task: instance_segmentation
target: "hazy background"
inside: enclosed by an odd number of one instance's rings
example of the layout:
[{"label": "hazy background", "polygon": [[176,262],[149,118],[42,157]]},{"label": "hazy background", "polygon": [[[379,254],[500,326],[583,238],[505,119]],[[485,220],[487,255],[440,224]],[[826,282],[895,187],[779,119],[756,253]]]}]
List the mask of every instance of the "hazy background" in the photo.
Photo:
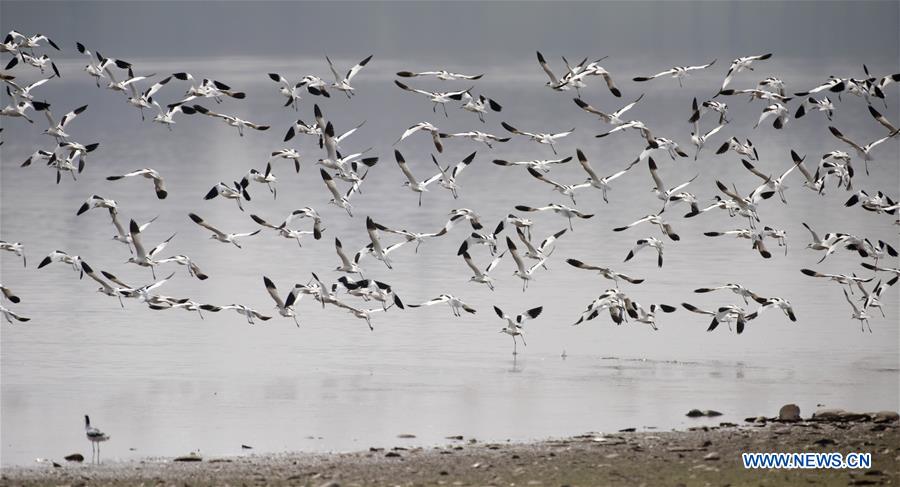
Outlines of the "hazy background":
[{"label": "hazy background", "polygon": [[[2,2],[0,31],[43,32],[63,49],[45,51],[54,58],[63,76],[35,89],[36,99],[49,101],[56,117],[82,104],[90,107],[68,127],[74,141],[101,144],[77,180],[54,184],[55,173],[41,165],[18,167],[37,148],[52,148],[45,121],[2,118],[0,239],[26,243],[28,268],[10,252],[0,255],[0,279],[24,300],[10,307],[33,321],[1,327],[2,463],[13,464],[89,450],[80,423],[85,412],[113,438],[102,447],[106,458],[180,454],[197,448],[206,454],[240,454],[242,442],[262,451],[359,449],[399,443],[398,433],[416,433],[419,444],[438,444],[447,435],[463,434],[487,440],[526,439],[629,427],[687,427],[683,413],[694,407],[724,411],[726,421],[775,412],[784,403],[797,402],[806,416],[820,404],[863,410],[898,409],[897,287],[884,293],[886,320],[874,310],[873,334],[861,334],[838,285],[806,277],[798,269],[869,275],[856,254],[840,251],[818,266],[802,221],[820,232],[845,232],[899,244],[893,217],[842,206],[850,194],[830,186],[823,197],[806,190],[797,171],[788,177],[787,207],[775,198],[761,204],[763,224],[788,230],[789,254],[768,241],[774,258],[764,261],[744,240],[704,238],[702,232],[746,227],[746,222],[714,211],[685,221],[681,204],[664,213],[683,239],[666,243],[666,265],[658,270],[651,249],[622,264],[635,239],[661,234],[650,226],[610,232],[660,208],[644,163],[617,181],[606,205],[594,189],[578,193],[578,208],[597,214],[563,236],[547,267],[523,295],[510,258],[497,267],[497,291],[467,281],[470,269],[454,254],[470,229],[462,224],[444,238],[396,251],[393,272],[371,258],[362,260],[367,276],[391,283],[406,303],[422,302],[447,291],[477,307],[478,314],[456,319],[445,306],[375,314],[374,333],[351,315],[305,298],[297,306],[302,326],[280,317],[253,327],[233,311],[199,317],[179,310],[155,312],[134,301],[120,305],[59,263],[37,271],[36,264],[53,249],[64,250],[131,283],[150,283],[150,271],[122,263],[129,257],[103,210],[74,216],[81,203],[93,193],[118,200],[122,222],[160,217],[144,235],[149,247],[177,232],[164,255],[189,254],[211,278],[201,283],[180,267],[161,266],[157,275],[177,274],[160,292],[216,304],[242,303],[272,313],[261,275],[270,276],[283,293],[315,272],[330,283],[337,278],[334,236],[352,253],[366,243],[365,218],[416,231],[439,230],[451,208],[472,207],[490,229],[518,204],[569,203],[521,169],[494,166],[491,159],[550,158],[550,149],[519,138],[491,149],[467,140],[446,140],[440,163],[452,164],[477,149],[476,161],[459,177],[460,200],[434,185],[419,209],[393,159],[391,143],[411,124],[428,119],[445,131],[484,130],[503,136],[500,120],[529,131],[577,130],[558,145],[563,156],[582,148],[602,176],[623,168],[644,146],[635,132],[594,139],[609,128],[572,104],[573,94],[550,91],[533,52],[540,49],[559,75],[563,61],[602,57],[624,95],[614,99],[600,79],[591,79],[582,97],[607,112],[647,93],[629,115],[693,152],[689,140],[690,99],[714,95],[733,57],[774,52],[774,57],[735,78],[733,88],[752,87],[765,76],[780,76],[791,92],[813,88],[831,75],[863,77],[862,63],[878,76],[899,72],[897,2],[679,3],[319,3]],[[761,170],[779,174],[790,166],[789,150],[808,155],[808,167],[827,151],[849,148],[829,134],[822,113],[791,121],[786,129],[752,128],[765,104],[729,98],[731,123],[710,141],[697,162],[657,157],[663,179],[671,187],[700,173],[688,189],[705,202],[717,194],[715,179],[734,184],[745,194],[760,184],[734,154],[712,155],[728,136],[750,137],[759,149]],[[247,100],[199,104],[273,127],[267,132],[238,135],[216,119],[180,116],[172,132],[142,119],[120,94],[95,87],[74,42],[133,63],[138,74],[188,71],[247,92]],[[692,288],[738,282],[761,294],[791,299],[800,321],[792,324],[778,312],[765,313],[739,337],[724,328],[706,334],[708,318],[683,311],[659,317],[659,332],[634,323],[616,327],[606,315],[579,327],[570,327],[588,303],[613,283],[564,263],[566,257],[609,266],[647,282],[622,288],[642,304],[691,302],[705,308],[742,303],[733,293],[693,294]],[[311,137],[281,143],[286,128],[299,117],[310,123],[315,102],[341,133],[366,119],[366,125],[342,144],[346,153],[369,148],[381,158],[354,199],[354,219],[332,205],[314,163],[322,154]],[[409,79],[410,86],[439,90],[474,88],[504,105],[484,123],[450,103],[450,117],[432,113],[429,101],[393,87],[393,72],[439,68],[486,76],[475,83]],[[305,240],[302,248],[267,231],[243,241],[244,250],[213,241],[186,217],[193,211],[229,233],[255,230],[250,212],[275,222],[303,205],[320,210],[327,231],[321,241]],[[312,73],[330,81],[326,53],[344,71],[371,53],[375,57],[353,82],[359,94],[350,101],[336,91],[329,100],[305,94],[298,113],[289,108],[265,73],[276,71],[293,80]],[[216,182],[237,180],[251,168],[264,169],[269,152],[288,146],[299,148],[305,161],[298,176],[289,161],[274,161],[279,199],[256,184],[242,214],[233,201],[201,199]],[[867,178],[855,154],[856,187],[897,196],[900,151],[896,139],[876,148]],[[832,123],[853,139],[866,143],[885,135],[859,98],[845,93]],[[492,304],[512,313],[544,304],[544,315],[527,325],[527,343],[514,363]],[[418,133],[398,146],[419,178],[433,174],[430,137]],[[104,181],[106,176],[151,166],[166,176],[170,197],[159,202],[147,180]],[[631,77],[716,60],[716,66],[687,79],[683,89],[672,78],[633,84]],[[563,218],[534,214],[536,240],[567,226]],[[575,161],[551,173],[560,182],[581,182],[585,176]],[[155,96],[164,103],[176,102],[188,85],[174,80]],[[898,124],[897,85],[889,86],[883,114]],[[11,71],[19,80],[38,80],[39,70],[21,65]],[[483,267],[491,257],[481,246],[471,253]]]}]

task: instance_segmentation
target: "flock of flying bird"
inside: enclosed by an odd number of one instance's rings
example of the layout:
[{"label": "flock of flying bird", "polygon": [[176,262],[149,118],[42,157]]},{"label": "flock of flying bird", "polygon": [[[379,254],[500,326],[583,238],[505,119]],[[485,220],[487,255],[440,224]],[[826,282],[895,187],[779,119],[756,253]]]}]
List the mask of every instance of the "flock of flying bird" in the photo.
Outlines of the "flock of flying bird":
[{"label": "flock of flying bird", "polygon": [[[733,185],[716,180],[718,194],[709,206],[685,188],[696,178],[671,186],[661,178],[659,160],[692,157],[675,140],[657,135],[645,122],[626,118],[627,112],[642,101],[643,95],[610,113],[596,108],[580,97],[590,81],[600,76],[613,97],[623,96],[611,73],[597,62],[566,63],[558,77],[539,51],[536,58],[552,91],[576,93],[575,105],[610,127],[596,137],[612,137],[621,132],[636,132],[647,144],[631,163],[605,176],[599,175],[582,149],[574,155],[586,175],[583,182],[568,185],[550,177],[551,170],[574,159],[560,156],[562,141],[576,129],[555,133],[522,130],[503,120],[503,136],[480,130],[453,133],[443,132],[431,121],[416,122],[401,134],[394,145],[418,133],[427,133],[439,154],[450,139],[465,138],[485,144],[488,150],[517,136],[549,147],[555,158],[515,161],[492,159],[497,166],[524,168],[530,176],[558,192],[566,202],[537,207],[519,205],[514,208],[522,213],[549,212],[566,219],[566,227],[539,241],[533,239],[534,221],[511,213],[489,232],[474,209],[454,209],[438,231],[424,233],[392,228],[366,217],[368,244],[354,253],[345,250],[339,238],[333,239],[342,277],[329,285],[314,272],[307,283],[294,285],[284,295],[266,275],[261,278],[280,315],[300,324],[295,307],[303,296],[344,311],[372,326],[373,315],[391,310],[446,304],[455,316],[477,311],[459,297],[445,293],[422,303],[405,305],[391,284],[363,276],[363,259],[375,259],[391,269],[396,250],[449,235],[459,225],[470,226],[456,254],[471,270],[471,281],[495,289],[493,272],[508,254],[525,291],[538,272],[546,271],[557,242],[574,230],[574,220],[595,216],[577,207],[576,194],[599,189],[605,202],[615,180],[646,166],[657,199],[656,212],[612,230],[619,232],[654,226],[662,235],[639,238],[623,260],[627,261],[648,247],[656,252],[658,268],[663,266],[664,240],[681,240],[664,212],[681,202],[690,207],[685,219],[718,209],[747,223],[745,228],[704,234],[710,237],[728,236],[748,240],[762,258],[771,258],[767,240],[787,249],[785,231],[762,224],[761,203],[775,195],[785,203],[786,180],[794,170],[802,175],[802,187],[822,195],[829,179],[852,194],[845,204],[879,214],[895,215],[899,205],[883,192],[854,191],[854,157],[864,162],[866,173],[877,146],[896,137],[900,130],[874,107],[900,75],[862,77],[830,78],[820,85],[789,96],[782,81],[770,76],[748,89],[729,88],[739,80],[747,82],[754,65],[768,60],[772,53],[733,59],[720,88],[706,101],[693,100],[689,118],[694,160],[707,144],[717,147],[716,154],[736,153],[747,170],[760,179],[751,192],[741,192]],[[780,176],[760,169],[757,149],[749,139],[712,140],[729,123],[727,99],[736,95],[766,102],[755,127],[771,119],[774,130],[784,129],[790,120],[818,110],[830,120],[837,107],[829,97],[850,94],[863,98],[875,122],[885,129],[874,141],[862,145],[832,125],[829,133],[853,151],[835,150],[824,154],[816,164],[791,150],[792,161]],[[182,72],[160,77],[153,74],[135,75],[137,67],[122,59],[110,58],[76,43],[87,62],[84,71],[140,111],[156,110],[152,120],[171,129],[182,116],[206,115],[233,127],[242,138],[247,130],[266,131],[270,126],[211,110],[200,101],[223,106],[226,99],[242,101],[247,95],[222,82]],[[144,285],[127,284],[110,272],[92,267],[80,257],[58,250],[46,255],[37,268],[60,262],[100,284],[100,293],[117,299],[122,308],[129,297],[157,310],[182,309],[199,313],[234,310],[251,324],[273,318],[244,304],[214,305],[158,293],[174,273],[157,280],[156,268],[170,263],[185,266],[192,278],[208,279],[197,263],[188,255],[161,256],[174,235],[150,248],[142,235],[151,223],[120,219],[117,201],[93,194],[77,209],[77,215],[105,209],[117,233],[113,238],[130,249],[129,263],[150,269],[154,281]],[[75,180],[99,143],[77,143],[67,131],[88,107],[79,105],[57,120],[48,102],[35,99],[40,87],[61,75],[45,47],[60,48],[45,35],[26,35],[12,31],[0,46],[11,58],[0,76],[14,103],[2,109],[1,115],[34,123],[35,112],[43,112],[56,147],[36,150],[21,166],[43,162],[56,173],[57,185],[66,172]],[[807,249],[823,252],[822,260],[842,249],[858,253],[871,277],[801,270],[807,275],[839,282],[855,320],[867,327],[872,309],[882,310],[881,293],[900,279],[900,267],[883,267],[884,260],[898,256],[891,243],[843,233],[819,234],[804,223],[812,239]],[[362,124],[340,134],[316,104],[312,124],[299,119],[286,130],[285,143],[300,135],[314,138],[323,152],[315,164],[333,203],[353,218],[352,200],[379,159],[364,151],[347,154],[340,147]],[[618,285],[644,282],[604,266],[569,258],[568,265],[598,274],[616,284],[591,301],[575,322],[575,326],[607,312],[615,324],[633,321],[656,328],[656,312],[676,312],[676,306],[656,303],[643,306]],[[434,70],[397,72],[396,87],[432,102],[433,112],[449,117],[447,106],[456,104],[485,124],[487,115],[503,111],[499,102],[470,88],[434,92],[409,86],[417,77],[472,83],[485,76]],[[743,305],[730,304],[707,310],[682,302],[685,310],[710,317],[709,332],[722,323],[742,334],[747,323],[768,310],[781,310],[790,321],[798,320],[789,300],[752,291],[739,284],[695,289],[698,294],[726,289],[741,297]],[[209,232],[211,239],[241,248],[244,240],[267,230],[298,243],[309,234],[318,241],[324,235],[322,216],[312,207],[293,210],[282,221],[268,221],[255,214],[249,217],[261,227],[251,232],[231,233],[193,212],[188,219]],[[288,107],[299,111],[303,94],[326,98],[339,90],[350,100],[356,91],[351,84],[373,58],[368,56],[343,74],[326,58],[334,81],[310,74],[293,81],[278,73],[268,73]],[[296,148],[274,150],[264,171],[252,169],[237,181],[216,183],[203,198],[232,199],[243,213],[251,184],[264,185],[277,199],[277,180],[271,166],[277,160],[292,161],[298,174],[304,161]],[[475,151],[457,163],[443,166],[433,154],[425,180],[420,178],[424,168],[413,170],[397,148],[393,155],[408,188],[421,203],[434,182],[457,198],[459,177],[477,156]],[[500,331],[512,337],[515,355],[518,337],[524,343],[524,323],[541,315],[542,305],[512,316],[495,306],[494,311],[505,324]],[[677,66],[651,75],[634,77],[635,84],[671,76],[681,85],[691,73],[712,68],[716,60],[698,66]],[[151,181],[157,199],[168,197],[164,177],[151,167],[107,177],[111,181],[140,177]],[[0,250],[14,252],[27,267],[23,243],[0,241]],[[159,98],[178,82],[185,85],[184,95],[164,104]],[[9,323],[29,319],[1,305],[0,312]],[[490,255],[487,265],[474,259],[475,248],[485,248]],[[17,304],[20,300],[10,288],[0,286],[4,299]],[[882,272],[892,277],[868,287]],[[22,81],[38,72],[42,75],[35,82]],[[711,129],[700,128],[705,119],[714,122]],[[312,223],[306,230],[294,225],[298,222]],[[795,100],[793,115],[787,103]],[[399,239],[389,245],[386,236]]]}]

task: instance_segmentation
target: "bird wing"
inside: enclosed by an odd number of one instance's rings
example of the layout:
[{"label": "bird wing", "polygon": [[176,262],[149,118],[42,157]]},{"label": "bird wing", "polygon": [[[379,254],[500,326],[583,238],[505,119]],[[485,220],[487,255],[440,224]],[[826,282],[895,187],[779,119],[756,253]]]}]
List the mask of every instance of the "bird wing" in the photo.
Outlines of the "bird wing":
[{"label": "bird wing", "polygon": [[661,193],[666,193],[666,188],[664,183],[659,176],[657,172],[658,168],[655,162],[651,156],[648,161],[648,166],[652,177],[655,183],[657,190]]},{"label": "bird wing", "polygon": [[139,258],[146,259],[148,256],[142,243],[140,234],[140,230],[137,224],[134,220],[131,220],[129,229],[133,246],[135,247],[135,251]]},{"label": "bird wing", "polygon": [[352,80],[361,70],[371,59],[374,55],[370,55],[364,59],[354,66],[349,70],[346,76],[346,82]]},{"label": "bird wing", "polygon": [[191,220],[222,238],[226,238],[228,236],[223,232],[207,223],[200,217],[196,214],[190,213],[189,216]]},{"label": "bird wing", "polygon": [[551,83],[555,84],[560,82],[559,80],[553,73],[550,69],[542,54],[538,50],[537,54],[537,58],[541,67],[550,79]]},{"label": "bird wing", "polygon": [[171,236],[159,244],[155,247],[149,252],[148,257],[152,258],[155,255],[164,249],[167,244],[174,238],[175,234],[172,234]]},{"label": "bird wing", "polygon": [[535,178],[551,185],[559,189],[565,189],[565,186],[548,178],[547,178],[532,168],[528,166],[527,170],[531,176]]},{"label": "bird wing", "polygon": [[405,160],[402,155],[399,151],[395,150],[395,158],[398,165],[405,176],[411,185],[417,185],[418,182],[413,175],[406,164]]},{"label": "bird wing", "polygon": [[279,294],[275,285],[268,277],[264,276],[264,284],[267,291],[274,301],[279,308],[285,308],[285,305]]},{"label": "bird wing", "polygon": [[334,181],[330,174],[324,169],[320,169],[320,173],[328,189],[332,194],[335,201],[340,201],[342,198],[342,196],[338,190]]}]

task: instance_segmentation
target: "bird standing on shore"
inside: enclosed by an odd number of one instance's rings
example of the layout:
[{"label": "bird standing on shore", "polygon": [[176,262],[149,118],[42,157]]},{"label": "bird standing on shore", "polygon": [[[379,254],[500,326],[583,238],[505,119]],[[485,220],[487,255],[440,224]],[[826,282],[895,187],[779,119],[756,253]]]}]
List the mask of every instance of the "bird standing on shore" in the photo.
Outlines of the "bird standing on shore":
[{"label": "bird standing on shore", "polygon": [[86,436],[92,447],[92,461],[96,461],[98,465],[100,462],[100,443],[109,440],[110,436],[104,433],[97,428],[91,426],[89,416],[85,414],[85,430]]}]

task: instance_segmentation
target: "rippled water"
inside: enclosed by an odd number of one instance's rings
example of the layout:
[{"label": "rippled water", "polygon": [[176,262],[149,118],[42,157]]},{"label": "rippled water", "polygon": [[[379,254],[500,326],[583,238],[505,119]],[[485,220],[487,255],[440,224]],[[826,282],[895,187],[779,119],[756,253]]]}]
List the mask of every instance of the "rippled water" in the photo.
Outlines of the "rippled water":
[{"label": "rippled water", "polygon": [[[281,317],[253,326],[231,311],[199,316],[178,311],[155,312],[131,300],[123,311],[115,300],[96,293],[96,284],[59,264],[36,270],[39,259],[56,248],[72,253],[130,283],[150,283],[150,271],[122,263],[129,257],[103,210],[75,217],[75,210],[92,192],[118,200],[123,221],[158,219],[145,233],[148,246],[177,234],[163,254],[189,254],[211,277],[204,283],[189,277],[183,267],[161,267],[158,275],[177,274],[161,292],[216,304],[243,303],[269,313],[273,309],[260,276],[270,276],[283,292],[316,272],[329,282],[337,278],[334,236],[354,251],[366,243],[365,218],[414,231],[437,231],[451,208],[476,208],[490,228],[517,205],[565,201],[519,168],[498,168],[490,159],[549,158],[550,149],[517,139],[491,150],[469,141],[449,140],[440,161],[448,165],[477,149],[476,161],[460,176],[460,200],[437,188],[425,194],[422,208],[403,186],[390,145],[407,125],[427,118],[449,132],[481,127],[475,116],[453,108],[449,119],[432,114],[428,102],[392,87],[390,72],[409,67],[378,52],[370,67],[359,76],[355,99],[304,97],[300,114],[281,108],[275,86],[261,74],[270,69],[289,71],[291,63],[253,59],[130,59],[159,73],[185,69],[226,81],[248,92],[246,102],[229,101],[216,109],[272,124],[272,131],[239,136],[210,118],[181,118],[172,133],[141,119],[117,94],[96,88],[78,68],[81,59],[60,60],[64,75],[41,91],[58,113],[85,103],[90,108],[70,126],[76,141],[101,143],[79,180],[54,185],[54,172],[40,166],[17,167],[34,149],[50,145],[42,124],[5,119],[0,173],[2,238],[27,244],[28,267],[8,252],[0,256],[2,280],[24,300],[13,309],[33,319],[28,324],[2,325],[2,463],[14,465],[88,449],[80,420],[86,412],[113,439],[102,447],[106,459],[175,454],[197,449],[206,454],[239,454],[241,443],[255,446],[253,452],[347,450],[403,443],[435,444],[456,433],[490,440],[521,440],[634,427],[672,428],[694,425],[683,416],[689,408],[721,410],[725,421],[774,412],[784,403],[796,402],[806,415],[819,404],[861,410],[898,409],[898,301],[895,287],[884,295],[886,319],[872,319],[873,334],[861,333],[837,285],[801,275],[799,268],[864,274],[857,255],[839,251],[818,267],[801,220],[821,233],[839,231],[899,243],[893,218],[842,206],[849,194],[832,188],[822,197],[802,188],[799,173],[789,176],[788,206],[773,198],[762,205],[763,224],[788,230],[788,256],[772,244],[773,258],[765,261],[745,241],[704,238],[702,232],[743,227],[746,222],[713,212],[685,221],[682,206],[665,212],[683,240],[667,243],[663,269],[648,251],[621,263],[636,239],[659,234],[650,226],[613,234],[610,230],[659,209],[644,163],[617,181],[606,205],[595,191],[578,193],[578,207],[597,214],[563,236],[545,270],[524,294],[510,258],[499,264],[497,291],[467,281],[469,270],[455,252],[469,229],[461,224],[447,237],[397,251],[392,272],[375,260],[363,260],[367,275],[392,284],[405,303],[421,302],[448,291],[476,307],[478,314],[455,319],[445,306],[375,314],[373,332],[351,315],[305,298],[298,304],[301,326]],[[527,130],[577,130],[558,146],[565,156],[583,148],[600,175],[622,169],[643,144],[633,132],[596,140],[592,135],[608,129],[572,105],[571,96],[549,91],[529,49],[511,71],[481,64],[465,69],[489,73],[477,86],[505,106],[501,114],[490,114],[485,129],[501,135],[501,119]],[[312,103],[319,102],[341,132],[366,119],[366,125],[345,142],[347,151],[372,148],[381,159],[354,200],[354,219],[329,204],[314,161],[320,155],[312,139],[298,143],[305,160],[299,176],[286,161],[275,162],[279,199],[254,185],[244,214],[231,201],[201,199],[215,182],[236,180],[251,167],[262,169],[292,119],[312,120]],[[825,118],[815,113],[776,133],[769,124],[751,131],[762,105],[731,99],[733,122],[722,131],[695,162],[657,157],[664,180],[672,186],[700,174],[689,188],[705,202],[717,194],[714,181],[733,182],[746,194],[758,183],[733,154],[713,157],[714,149],[730,135],[750,136],[758,146],[763,170],[779,173],[790,166],[790,148],[816,161],[821,153],[844,147],[827,133]],[[691,289],[737,281],[762,295],[783,297],[793,302],[799,321],[793,324],[776,311],[764,314],[739,337],[723,327],[707,334],[707,318],[683,311],[659,317],[659,332],[638,324],[615,325],[606,317],[572,328],[583,307],[613,283],[563,263],[566,257],[609,266],[647,282],[623,288],[642,304],[690,302],[705,308],[740,302],[732,293],[693,294]],[[614,100],[600,83],[593,82],[583,95],[590,103],[612,110],[645,91],[647,96],[630,115],[649,121],[657,132],[688,145],[690,99],[713,93],[722,73],[695,76],[683,90],[671,79],[639,86],[624,80],[639,73],[638,64],[609,62],[625,94]],[[227,231],[253,231],[250,212],[275,221],[301,206],[314,206],[324,215],[325,238],[298,246],[267,231],[244,240],[244,250],[210,240],[186,215],[192,211]],[[796,89],[814,85],[834,68],[801,59],[776,59],[742,83],[777,72]],[[892,141],[879,148],[869,178],[858,171],[856,185],[897,195],[899,142]],[[884,130],[868,117],[862,99],[845,95],[833,123],[861,140],[872,140]],[[544,314],[527,325],[527,343],[515,361],[492,304],[512,313],[543,304]],[[432,175],[430,138],[418,134],[399,145],[416,176]],[[105,181],[104,177],[149,165],[166,175],[170,197],[158,202],[146,180]],[[566,227],[565,220],[551,215],[533,215],[540,238]],[[575,161],[551,173],[559,181],[578,182],[585,176]],[[324,72],[325,64],[303,57],[296,65]],[[483,266],[491,259],[485,248],[476,248],[472,257]],[[172,100],[183,88],[179,86],[159,95]],[[870,66],[874,71],[897,72],[898,66]],[[399,433],[414,433],[416,440],[396,440]],[[897,122],[896,105],[883,112]]]}]

